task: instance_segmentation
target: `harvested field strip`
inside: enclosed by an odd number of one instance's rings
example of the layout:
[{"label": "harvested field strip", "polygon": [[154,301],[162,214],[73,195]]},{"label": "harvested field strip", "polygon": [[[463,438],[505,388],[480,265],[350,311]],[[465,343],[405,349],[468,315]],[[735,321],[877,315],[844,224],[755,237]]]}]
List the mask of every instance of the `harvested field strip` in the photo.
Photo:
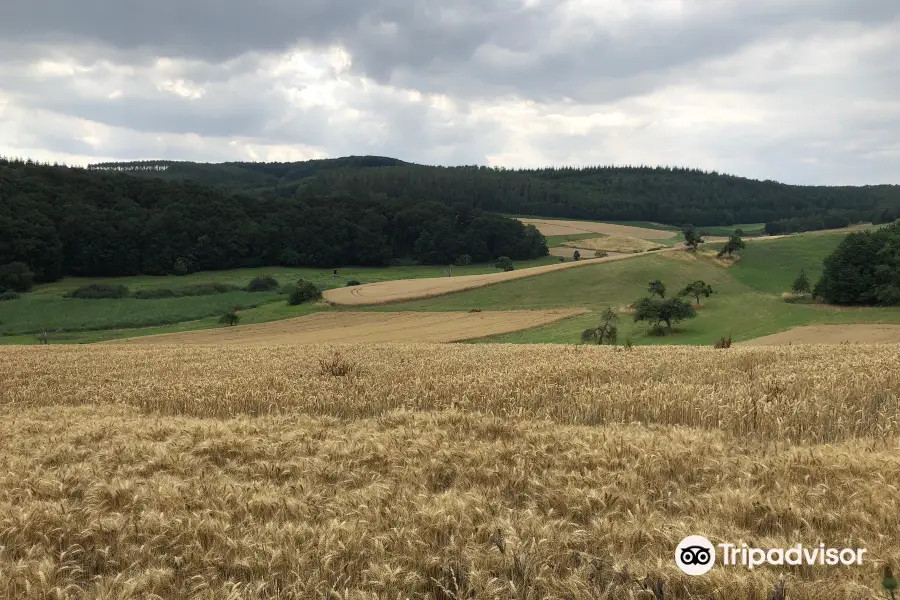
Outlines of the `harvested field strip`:
[{"label": "harvested field strip", "polygon": [[109,343],[148,344],[201,344],[234,345],[388,342],[424,342],[443,343],[460,341],[539,326],[586,312],[580,309],[497,311],[473,313],[464,312],[386,313],[358,312],[324,312],[298,318],[253,325],[220,328],[119,340]]},{"label": "harvested field strip", "polygon": [[866,324],[836,324],[834,325],[812,325],[797,327],[781,332],[747,341],[742,343],[749,345],[820,344],[841,344],[845,343],[872,344],[893,344],[900,343],[900,325]]},{"label": "harvested field strip", "polygon": [[594,251],[599,250],[610,252],[625,253],[636,253],[667,247],[663,244],[650,242],[640,238],[615,236],[610,235],[601,237],[594,238],[576,241],[565,242],[563,246],[586,249]]},{"label": "harvested field strip", "polygon": [[[581,266],[633,258],[640,255],[626,254],[599,259],[594,258],[507,272],[501,272],[490,274],[455,277],[416,279],[387,281],[351,287],[328,290],[323,293],[324,300],[337,305],[378,305],[427,298],[486,286],[498,283]],[[657,252],[669,252],[675,249],[667,248]]]},{"label": "harvested field strip", "polygon": [[671,238],[678,235],[679,231],[669,231],[622,225],[586,221],[564,220],[555,220],[535,218],[520,218],[519,220],[526,224],[534,224],[544,236],[557,235],[567,235],[589,233],[595,233],[652,240],[657,240]]}]

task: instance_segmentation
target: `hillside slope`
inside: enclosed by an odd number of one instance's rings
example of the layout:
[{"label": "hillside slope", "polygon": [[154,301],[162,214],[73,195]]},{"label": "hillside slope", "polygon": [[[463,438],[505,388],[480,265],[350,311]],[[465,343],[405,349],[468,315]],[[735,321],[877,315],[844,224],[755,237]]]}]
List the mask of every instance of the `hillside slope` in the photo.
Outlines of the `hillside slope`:
[{"label": "hillside slope", "polygon": [[900,217],[900,186],[833,187],[819,186],[795,186],[691,169],[660,167],[599,167],[514,170],[474,166],[440,167],[409,164],[383,157],[348,157],[339,159],[293,163],[224,163],[220,165],[158,161],[104,164],[101,168],[167,167],[165,171],[136,171],[145,175],[168,178],[193,178],[231,190],[242,189],[288,197],[307,187],[320,193],[340,190],[352,195],[383,194],[393,198],[436,201],[448,205],[459,203],[499,213],[619,221],[652,221],[678,226],[689,223],[700,226],[727,225],[738,223],[769,223],[769,233],[835,228],[862,221],[886,222]]}]

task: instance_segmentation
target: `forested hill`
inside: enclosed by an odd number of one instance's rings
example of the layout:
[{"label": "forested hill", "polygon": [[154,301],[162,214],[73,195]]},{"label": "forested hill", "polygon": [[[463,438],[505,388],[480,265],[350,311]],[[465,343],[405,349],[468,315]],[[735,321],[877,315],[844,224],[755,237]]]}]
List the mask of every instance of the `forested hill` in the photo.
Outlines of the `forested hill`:
[{"label": "forested hill", "polygon": [[314,191],[305,187],[293,197],[233,193],[192,181],[173,181],[115,173],[0,159],[0,268],[13,263],[25,263],[37,281],[52,281],[64,275],[105,276],[172,273],[275,265],[296,266],[385,265],[396,259],[411,258],[426,264],[449,264],[464,254],[476,261],[488,261],[503,256],[521,260],[547,255],[546,241],[533,226],[475,209],[465,203],[450,205],[370,192],[350,193],[339,190]]},{"label": "forested hill", "polygon": [[92,164],[87,167],[91,170],[122,172],[130,174],[150,176],[166,180],[179,181],[189,180],[217,187],[232,192],[274,191],[281,195],[292,196],[301,181],[325,170],[347,168],[358,169],[372,167],[400,166],[409,164],[397,159],[374,156],[350,156],[336,159],[324,159],[287,163],[232,162],[222,163],[202,163],[179,161],[142,161]]},{"label": "forested hill", "polygon": [[[194,179],[226,189],[293,197],[301,187],[320,192],[342,190],[354,195],[377,193],[410,201],[433,200],[447,205],[460,202],[485,210],[513,214],[605,220],[647,220],[670,224],[719,225],[766,222],[770,233],[837,227],[860,221],[888,222],[900,217],[900,186],[835,187],[815,186],[793,186],[771,181],[761,181],[697,170],[673,168],[624,167],[554,168],[531,170],[511,170],[482,167],[435,167],[410,164],[383,157],[351,157],[295,163],[234,163],[212,164],[151,162],[97,165],[106,168],[150,168],[132,172],[170,179]],[[165,171],[155,170],[154,165],[169,166]]]}]

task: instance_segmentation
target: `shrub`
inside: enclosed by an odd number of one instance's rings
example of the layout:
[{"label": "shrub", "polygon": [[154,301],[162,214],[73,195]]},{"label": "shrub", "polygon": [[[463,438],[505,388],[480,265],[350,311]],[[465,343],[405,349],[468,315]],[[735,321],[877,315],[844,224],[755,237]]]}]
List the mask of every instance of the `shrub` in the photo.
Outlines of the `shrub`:
[{"label": "shrub", "polygon": [[0,292],[9,291],[24,293],[30,291],[34,283],[34,274],[26,263],[16,261],[9,263],[0,267]]},{"label": "shrub", "polygon": [[505,271],[509,271],[513,270],[513,265],[512,261],[509,257],[505,256],[501,256],[496,260],[495,266],[497,269],[501,269]]},{"label": "shrub", "polygon": [[565,262],[565,258],[561,256],[559,257],[558,258],[560,263],[561,263]]},{"label": "shrub", "polygon": [[276,290],[279,286],[279,282],[274,278],[270,276],[257,276],[244,288],[249,292],[262,292]]},{"label": "shrub", "polygon": [[173,289],[161,288],[157,289],[140,290],[133,292],[132,297],[136,299],[156,299],[177,297],[177,294]]},{"label": "shrub", "polygon": [[240,291],[240,287],[234,284],[215,283],[206,283],[189,285],[181,289],[181,295],[188,296],[193,296],[212,295]]},{"label": "shrub", "polygon": [[219,324],[224,324],[230,326],[235,326],[239,322],[240,318],[236,310],[231,310],[223,315],[219,320]]},{"label": "shrub", "polygon": [[356,280],[351,280],[346,283],[347,288],[348,287],[351,287],[361,285],[360,281]]},{"label": "shrub", "polygon": [[471,264],[472,260],[470,255],[466,254],[458,256],[454,263],[457,266],[465,266]]},{"label": "shrub", "polygon": [[732,344],[732,336],[728,335],[727,337],[724,336],[722,337],[714,343],[714,348],[719,349],[726,349],[731,348]]},{"label": "shrub", "polygon": [[190,263],[187,259],[183,257],[179,257],[174,261],[173,266],[173,271],[175,275],[179,276],[183,276],[188,274],[191,270]]},{"label": "shrub", "polygon": [[65,298],[90,299],[119,299],[129,297],[129,291],[127,287],[123,285],[99,284],[91,284],[86,286],[80,287],[65,294]]},{"label": "shrub", "polygon": [[573,254],[573,260],[575,261],[579,261],[581,257],[580,251],[579,250],[575,250]]},{"label": "shrub", "polygon": [[138,299],[157,299],[179,297],[213,295],[241,290],[238,286],[220,283],[205,283],[203,284],[196,284],[174,289],[168,288],[164,288],[141,290],[135,291],[131,297]]},{"label": "shrub", "polygon": [[317,299],[321,297],[321,292],[313,283],[300,279],[295,285],[291,292],[288,300],[288,304],[294,306]]},{"label": "shrub", "polygon": [[0,293],[0,301],[7,301],[14,300],[20,298],[20,294],[16,292],[12,291],[5,291]]},{"label": "shrub", "polygon": [[294,249],[288,249],[279,254],[278,259],[278,263],[284,266],[293,267],[300,266],[304,260]]},{"label": "shrub", "polygon": [[601,250],[596,250],[594,254],[596,258],[601,258],[608,257],[608,252]]},{"label": "shrub", "polygon": [[474,308],[469,310],[469,313],[478,313],[482,312],[482,309],[478,308]]}]

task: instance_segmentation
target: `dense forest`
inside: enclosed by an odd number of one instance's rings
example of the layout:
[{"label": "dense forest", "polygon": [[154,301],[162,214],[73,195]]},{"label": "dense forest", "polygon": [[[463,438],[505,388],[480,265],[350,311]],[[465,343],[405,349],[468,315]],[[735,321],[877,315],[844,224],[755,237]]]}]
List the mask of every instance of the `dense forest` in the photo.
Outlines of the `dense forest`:
[{"label": "dense forest", "polygon": [[383,157],[355,156],[295,163],[201,163],[162,161],[96,164],[84,169],[0,159],[0,266],[26,262],[38,281],[51,281],[63,275],[104,275],[152,274],[267,265],[315,266],[382,265],[406,258],[429,264],[448,264],[464,254],[476,261],[494,260],[501,255],[523,260],[547,254],[546,241],[536,230],[497,213],[703,226],[766,222],[767,234],[837,227],[860,221],[888,222],[900,218],[900,186],[834,187],[801,187],[686,169],[635,167],[560,168],[513,170],[483,167],[426,167]]},{"label": "dense forest", "polygon": [[823,297],[828,303],[852,305],[900,305],[900,222],[877,230],[854,233],[846,236],[835,250],[825,261],[822,275],[814,290],[814,295]]},{"label": "dense forest", "polygon": [[765,223],[770,234],[841,227],[858,221],[887,222],[900,218],[900,186],[831,187],[819,186],[793,186],[770,181],[760,181],[692,169],[636,167],[551,168],[532,170],[511,170],[482,167],[433,167],[410,164],[383,157],[350,157],[297,163],[224,163],[219,165],[179,162],[118,163],[92,166],[96,168],[131,168],[163,164],[165,171],[133,171],[141,175],[176,180],[197,180],[231,190],[293,198],[299,188],[308,187],[319,193],[338,189],[354,195],[373,193],[414,202],[426,199],[448,205],[460,202],[488,211],[511,214],[603,220],[633,220],[652,221],[679,226],[689,223],[698,226],[727,225],[739,223]]},{"label": "dense forest", "polygon": [[427,264],[448,264],[464,254],[476,261],[494,260],[501,256],[524,260],[548,254],[545,238],[531,225],[485,212],[465,202],[450,204],[370,192],[353,193],[339,189],[316,189],[304,186],[291,197],[228,192],[192,181],[174,181],[95,170],[79,169],[0,159],[0,266],[25,262],[37,281],[52,281],[64,275],[103,276],[180,273],[192,271],[275,265],[328,267],[344,265],[382,265],[407,257]]}]

